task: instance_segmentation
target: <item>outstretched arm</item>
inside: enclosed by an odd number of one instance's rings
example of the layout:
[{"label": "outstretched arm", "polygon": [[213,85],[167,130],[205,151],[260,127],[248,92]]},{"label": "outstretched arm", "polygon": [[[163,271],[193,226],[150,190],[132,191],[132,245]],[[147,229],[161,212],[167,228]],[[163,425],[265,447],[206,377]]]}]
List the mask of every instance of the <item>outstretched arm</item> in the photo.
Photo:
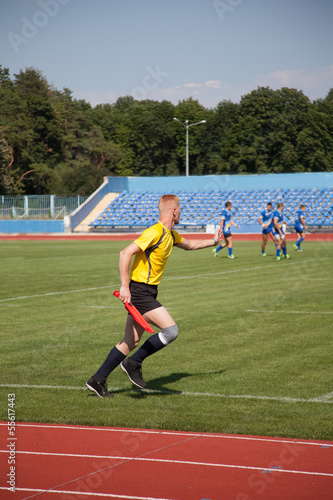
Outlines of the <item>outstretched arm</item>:
[{"label": "outstretched arm", "polygon": [[182,242],[177,245],[180,249],[181,248],[185,250],[196,250],[205,248],[213,246],[216,246],[219,241],[221,241],[222,237],[223,237],[223,233],[220,228],[218,229],[217,229],[215,234],[213,238],[202,240],[191,240],[184,238]]}]

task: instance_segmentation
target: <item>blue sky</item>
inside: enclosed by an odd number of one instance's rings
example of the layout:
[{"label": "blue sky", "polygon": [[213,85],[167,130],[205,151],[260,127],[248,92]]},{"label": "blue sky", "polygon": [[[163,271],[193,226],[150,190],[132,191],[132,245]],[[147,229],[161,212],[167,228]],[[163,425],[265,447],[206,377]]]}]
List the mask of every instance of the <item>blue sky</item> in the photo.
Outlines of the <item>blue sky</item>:
[{"label": "blue sky", "polygon": [[284,86],[300,89],[312,100],[325,97],[333,84],[333,0],[0,0],[0,64],[10,69],[11,76],[30,66],[42,71],[47,80],[60,90],[65,87],[72,89],[74,97],[87,100],[93,105],[115,101],[121,95],[132,95],[137,99],[169,100],[174,103],[191,96],[207,107],[213,107],[226,98],[238,103],[241,96],[260,86],[269,86],[274,89]]}]

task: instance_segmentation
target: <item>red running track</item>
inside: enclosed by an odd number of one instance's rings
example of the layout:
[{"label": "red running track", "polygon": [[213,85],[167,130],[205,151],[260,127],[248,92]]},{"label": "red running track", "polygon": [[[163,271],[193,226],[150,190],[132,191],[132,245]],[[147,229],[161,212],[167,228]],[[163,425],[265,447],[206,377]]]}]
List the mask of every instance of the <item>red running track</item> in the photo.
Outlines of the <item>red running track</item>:
[{"label": "red running track", "polygon": [[[14,498],[18,500],[37,498],[41,500],[62,500],[110,498],[120,500],[249,500],[253,499],[270,500],[328,500],[333,498],[333,442],[183,432],[118,428],[16,423],[15,439],[10,437],[6,422],[0,422],[1,449],[0,454],[0,497],[5,500]],[[10,459],[15,461],[15,472],[12,476],[16,494],[9,490]]]}]

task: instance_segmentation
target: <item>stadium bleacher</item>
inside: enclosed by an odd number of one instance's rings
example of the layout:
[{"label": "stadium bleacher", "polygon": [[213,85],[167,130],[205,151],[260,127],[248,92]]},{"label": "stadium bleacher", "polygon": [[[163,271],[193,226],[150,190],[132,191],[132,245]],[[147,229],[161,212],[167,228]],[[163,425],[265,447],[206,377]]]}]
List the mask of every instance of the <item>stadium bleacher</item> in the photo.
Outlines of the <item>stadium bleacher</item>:
[{"label": "stadium bleacher", "polygon": [[[267,202],[273,202],[273,207],[281,200],[285,203],[284,215],[289,227],[294,225],[294,216],[301,203],[306,204],[306,222],[308,226],[320,227],[333,225],[333,190],[329,188],[325,189],[293,189],[243,190],[205,191],[173,191],[180,199],[182,210],[179,228],[184,229],[203,230],[209,224],[219,224],[222,210],[226,201],[232,201],[232,212],[233,220],[238,224],[257,224],[259,214],[266,206]],[[91,231],[104,232],[125,229],[133,231],[147,227],[158,221],[158,200],[163,193],[147,191],[124,191],[106,207],[106,208],[89,226]]]}]

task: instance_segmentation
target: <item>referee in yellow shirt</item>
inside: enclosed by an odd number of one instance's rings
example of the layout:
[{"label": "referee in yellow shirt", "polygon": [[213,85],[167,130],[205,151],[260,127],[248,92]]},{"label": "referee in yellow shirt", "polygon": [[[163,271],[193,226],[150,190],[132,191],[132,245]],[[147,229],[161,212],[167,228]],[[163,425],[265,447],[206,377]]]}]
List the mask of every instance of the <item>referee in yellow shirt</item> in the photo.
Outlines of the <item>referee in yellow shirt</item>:
[{"label": "referee in yellow shirt", "polygon": [[[142,376],[141,365],[145,358],[158,351],[176,339],[178,335],[178,328],[174,320],[166,309],[157,299],[158,287],[169,256],[174,246],[187,250],[194,250],[201,249],[216,245],[222,239],[223,233],[219,228],[213,238],[204,240],[189,240],[182,237],[173,228],[179,221],[181,210],[179,199],[176,195],[167,194],[160,197],[159,204],[159,221],[144,231],[141,236],[120,252],[119,266],[121,283],[120,294],[120,299],[123,303],[130,302],[134,305],[149,323],[157,327],[160,331],[149,337],[133,356],[127,358],[128,354],[138,346],[144,330],[132,317],[128,315],[123,339],[112,349],[104,362],[97,371],[86,383],[87,387],[100,397],[114,397],[107,391],[106,380],[110,373],[120,364],[122,369],[127,375],[133,384],[143,389],[147,386]],[[130,271],[131,262],[134,255],[134,261]]]}]

